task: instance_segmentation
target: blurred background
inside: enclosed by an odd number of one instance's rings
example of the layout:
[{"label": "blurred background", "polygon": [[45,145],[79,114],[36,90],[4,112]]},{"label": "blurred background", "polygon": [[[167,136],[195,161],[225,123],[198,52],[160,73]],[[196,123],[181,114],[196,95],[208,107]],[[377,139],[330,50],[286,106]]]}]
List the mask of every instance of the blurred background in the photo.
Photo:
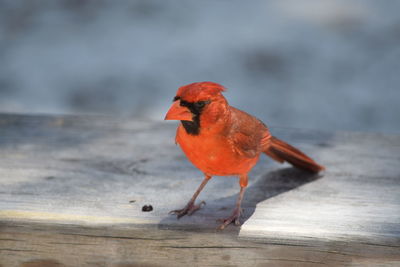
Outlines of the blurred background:
[{"label": "blurred background", "polygon": [[400,1],[344,0],[241,1],[149,0],[136,1],[32,0],[0,0],[0,112],[22,113],[89,114],[105,114],[162,120],[178,87],[196,81],[214,81],[222,84],[229,89],[225,94],[231,104],[257,116],[269,125],[328,130],[343,130],[400,133]]}]

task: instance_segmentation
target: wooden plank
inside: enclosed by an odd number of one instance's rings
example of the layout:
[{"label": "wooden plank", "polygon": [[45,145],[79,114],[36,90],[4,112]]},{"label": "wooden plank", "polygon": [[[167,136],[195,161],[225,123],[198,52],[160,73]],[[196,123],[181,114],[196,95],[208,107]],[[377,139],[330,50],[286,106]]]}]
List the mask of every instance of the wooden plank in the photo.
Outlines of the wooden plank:
[{"label": "wooden plank", "polygon": [[[241,230],[241,235],[248,237],[271,237],[289,239],[295,238],[299,240],[320,239],[368,242],[376,244],[399,244],[400,226],[400,138],[392,136],[385,136],[369,134],[337,134],[328,141],[327,149],[320,149],[315,152],[316,157],[326,165],[328,169],[322,177],[273,198],[266,199],[258,203],[255,212]],[[268,173],[260,183],[268,185]]]},{"label": "wooden plank", "polygon": [[225,232],[213,232],[205,230],[197,231],[174,230],[160,229],[156,226],[139,228],[132,227],[98,226],[66,225],[35,223],[24,224],[14,223],[1,224],[0,241],[0,262],[5,266],[120,266],[245,266],[343,266],[347,265],[362,266],[382,265],[387,266],[398,266],[399,260],[398,247],[382,246],[366,244],[339,242],[317,242],[312,245],[296,244],[283,244],[268,240],[261,242],[239,239],[230,228]]},{"label": "wooden plank", "polygon": [[[351,133],[332,133],[272,127],[273,134],[299,147],[327,167],[327,171],[321,175],[313,176],[284,165],[279,165],[264,157],[252,172],[243,205],[245,212],[242,227],[230,227],[222,233],[215,232],[216,220],[230,214],[238,192],[237,178],[214,177],[198,198],[207,202],[206,206],[193,215],[176,220],[168,211],[183,206],[202,180],[201,174],[186,159],[174,142],[175,124],[171,123],[89,116],[24,116],[0,114],[0,264],[11,266],[37,259],[52,259],[67,265],[98,263],[109,266],[125,263],[135,264],[140,263],[165,265],[167,255],[173,255],[178,259],[169,265],[186,265],[192,261],[200,265],[228,265],[281,264],[314,265],[342,263],[361,264],[365,263],[395,265],[400,261],[400,229],[400,137],[375,134]],[[142,213],[142,205],[151,204],[155,210]]]}]

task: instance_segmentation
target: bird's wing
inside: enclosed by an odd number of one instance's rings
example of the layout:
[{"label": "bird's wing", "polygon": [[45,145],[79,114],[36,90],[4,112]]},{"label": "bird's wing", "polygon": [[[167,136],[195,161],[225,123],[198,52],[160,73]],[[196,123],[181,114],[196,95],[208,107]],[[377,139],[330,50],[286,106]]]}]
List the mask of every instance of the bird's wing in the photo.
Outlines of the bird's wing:
[{"label": "bird's wing", "polygon": [[231,141],[235,152],[241,155],[249,158],[253,158],[259,155],[262,150],[263,142],[267,142],[268,137],[270,136],[267,128],[261,121],[254,117],[242,111],[235,108],[231,107],[232,121],[232,126],[229,134],[229,138]]}]

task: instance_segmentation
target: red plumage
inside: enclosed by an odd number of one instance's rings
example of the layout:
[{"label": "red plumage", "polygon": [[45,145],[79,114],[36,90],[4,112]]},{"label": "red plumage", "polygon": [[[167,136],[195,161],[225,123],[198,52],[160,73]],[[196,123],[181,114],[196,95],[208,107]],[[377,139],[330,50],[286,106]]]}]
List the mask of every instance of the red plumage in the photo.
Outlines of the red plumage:
[{"label": "red plumage", "polygon": [[318,172],[325,169],[298,149],[271,135],[266,125],[256,118],[244,112],[229,105],[222,93],[226,88],[214,82],[200,82],[183,86],[178,89],[172,106],[164,119],[180,120],[181,122],[177,129],[176,140],[190,161],[205,174],[205,179],[184,209],[172,211],[180,217],[194,212],[201,206],[194,203],[197,196],[211,177],[215,175],[221,176],[232,175],[239,176],[241,189],[236,207],[233,213],[220,227],[222,229],[232,222],[238,225],[241,212],[240,206],[248,180],[248,173],[257,162],[262,152],[279,162],[287,161],[296,167],[312,172]]}]

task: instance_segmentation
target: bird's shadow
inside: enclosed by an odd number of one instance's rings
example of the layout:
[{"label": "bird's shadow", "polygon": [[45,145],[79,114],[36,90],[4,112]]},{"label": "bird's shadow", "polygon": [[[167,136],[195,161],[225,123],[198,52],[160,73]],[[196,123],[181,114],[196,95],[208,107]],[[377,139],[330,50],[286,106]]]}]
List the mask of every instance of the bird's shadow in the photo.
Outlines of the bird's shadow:
[{"label": "bird's shadow", "polygon": [[260,177],[255,183],[248,187],[246,191],[246,195],[244,200],[242,206],[244,210],[242,220],[243,223],[249,219],[254,213],[256,209],[257,204],[264,201],[268,199],[289,191],[316,180],[322,176],[318,174],[300,170],[292,167],[283,169],[277,170],[266,174]]},{"label": "bird's shadow", "polygon": [[[255,212],[257,204],[278,195],[289,191],[316,180],[323,176],[320,174],[312,173],[300,170],[292,167],[288,167],[267,173],[259,177],[256,182],[250,184],[246,190],[242,204],[243,212],[241,219],[242,224],[246,222]],[[194,214],[190,217],[202,216],[211,217],[215,220],[216,216],[223,218],[229,216],[233,210],[238,196],[238,193],[226,197],[220,198],[207,202],[207,206],[203,207],[203,209],[208,209],[204,213],[201,211]],[[198,225],[198,230],[209,230],[209,225],[206,219],[202,222],[201,220],[193,218],[193,222],[202,223],[203,225]],[[160,223],[160,228],[163,228],[168,225],[168,228],[171,228],[171,217]],[[240,227],[231,225],[224,230],[230,232],[235,232],[239,233]],[[190,227],[182,230],[196,230],[195,226],[191,225]],[[219,225],[216,222],[213,230]],[[174,226],[180,229],[179,224]],[[204,229],[204,221],[205,223],[207,229]],[[213,213],[211,216],[209,212]]]}]

